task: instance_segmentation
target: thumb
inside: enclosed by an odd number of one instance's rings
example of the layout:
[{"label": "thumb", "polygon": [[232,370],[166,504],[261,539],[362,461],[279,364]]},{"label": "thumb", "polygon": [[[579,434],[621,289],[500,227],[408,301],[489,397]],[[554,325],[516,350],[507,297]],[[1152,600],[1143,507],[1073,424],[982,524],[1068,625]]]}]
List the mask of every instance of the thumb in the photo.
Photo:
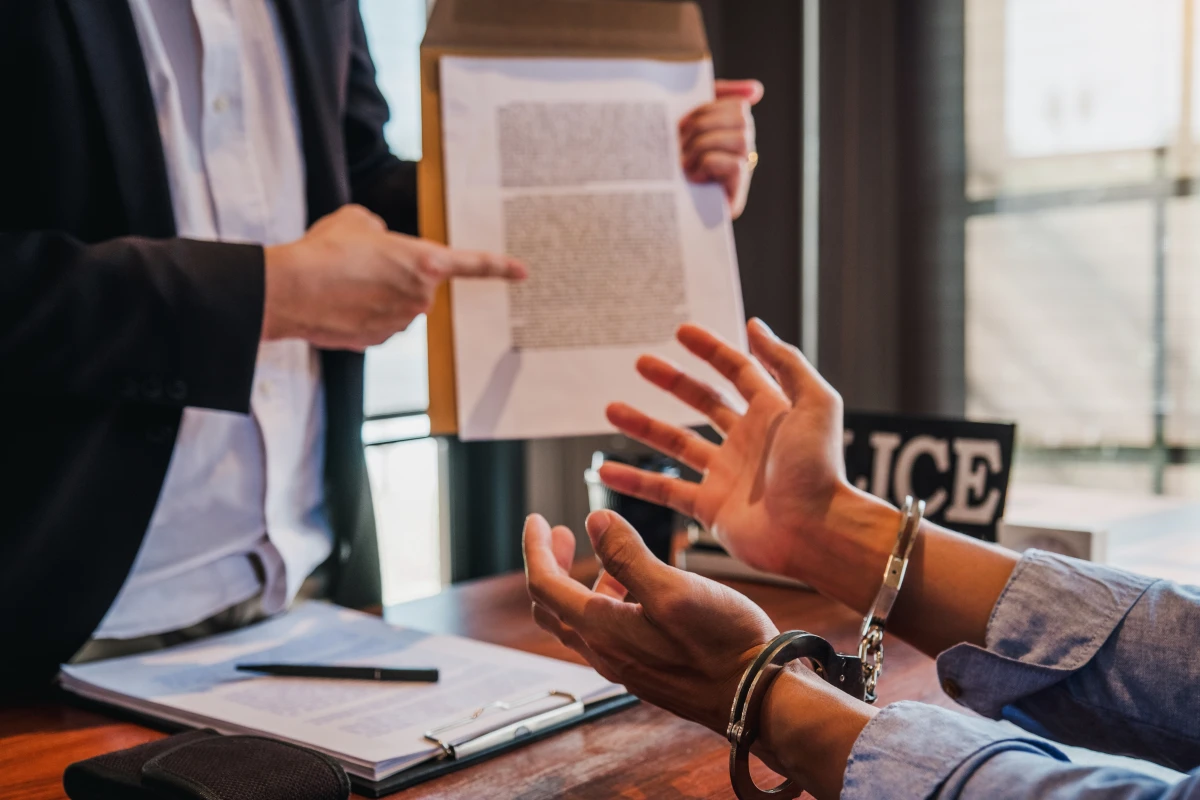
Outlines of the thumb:
[{"label": "thumb", "polygon": [[598,511],[588,515],[586,527],[594,548],[607,573],[649,609],[653,609],[656,599],[662,596],[671,579],[671,569],[651,553],[638,533],[620,516],[610,511]]},{"label": "thumb", "polygon": [[730,98],[740,98],[745,100],[752,106],[758,103],[763,97],[765,89],[761,81],[750,79],[744,80],[718,80],[714,82],[715,95],[717,99]]}]

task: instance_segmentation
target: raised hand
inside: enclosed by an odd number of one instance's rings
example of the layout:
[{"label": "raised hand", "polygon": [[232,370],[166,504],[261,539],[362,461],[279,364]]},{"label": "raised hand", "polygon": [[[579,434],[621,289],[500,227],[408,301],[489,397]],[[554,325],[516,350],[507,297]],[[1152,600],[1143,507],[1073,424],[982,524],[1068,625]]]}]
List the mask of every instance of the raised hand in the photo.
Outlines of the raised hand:
[{"label": "raised hand", "polygon": [[[748,665],[779,631],[763,611],[746,597],[719,583],[669,567],[652,555],[628,522],[610,511],[598,511],[589,516],[586,528],[603,567],[602,586],[592,591],[572,579],[568,572],[575,550],[574,535],[565,527],[552,528],[537,514],[526,520],[524,541],[527,581],[536,623],[579,654],[607,679],[621,684],[646,701],[724,735],[737,686]],[[850,750],[875,712],[868,706],[843,694],[797,662],[777,679],[763,701],[756,753],[774,770],[791,778],[819,798],[838,798]]]},{"label": "raised hand", "polygon": [[[743,672],[762,647],[779,632],[766,614],[745,596],[713,581],[668,566],[653,556],[629,523],[611,511],[597,511],[587,518],[587,531],[605,569],[602,588],[591,591],[571,578],[568,572],[575,550],[575,536],[565,527],[552,528],[537,514],[526,519],[524,542],[527,582],[536,622],[578,653],[606,678],[624,685],[636,695],[675,714],[723,733],[728,723],[733,696]],[[633,597],[625,598],[625,587]]]},{"label": "raised hand", "polygon": [[719,182],[726,194],[732,216],[736,219],[744,211],[752,172],[751,153],[756,159],[755,126],[751,108],[763,98],[764,88],[758,80],[717,80],[715,84],[715,99],[691,111],[678,123],[685,175],[694,182]]},{"label": "raised hand", "polygon": [[826,515],[836,494],[845,484],[841,398],[795,348],[779,340],[761,320],[752,320],[748,327],[752,359],[705,329],[691,324],[680,327],[677,337],[687,349],[710,364],[736,387],[746,405],[736,404],[709,385],[687,375],[668,362],[653,356],[641,356],[636,367],[644,378],[706,415],[725,440],[717,445],[686,429],[655,419],[621,402],[608,406],[607,417],[622,432],[703,473],[698,484],[614,463],[603,464],[599,475],[613,490],[670,507],[701,522],[735,557],[759,569],[801,578],[806,546],[821,547]]}]

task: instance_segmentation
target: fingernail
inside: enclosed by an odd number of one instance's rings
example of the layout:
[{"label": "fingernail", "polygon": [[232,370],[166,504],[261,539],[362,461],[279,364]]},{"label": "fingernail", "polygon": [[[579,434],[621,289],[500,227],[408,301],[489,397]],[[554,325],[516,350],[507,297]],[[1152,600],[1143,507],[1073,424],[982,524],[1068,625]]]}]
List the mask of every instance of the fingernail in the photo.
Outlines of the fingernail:
[{"label": "fingernail", "polygon": [[602,535],[611,526],[611,517],[607,511],[597,511],[590,514],[587,518],[585,525],[590,537],[594,540]]},{"label": "fingernail", "polygon": [[755,324],[766,334],[772,338],[778,340],[778,336],[774,332],[762,319],[756,317],[751,321]]}]

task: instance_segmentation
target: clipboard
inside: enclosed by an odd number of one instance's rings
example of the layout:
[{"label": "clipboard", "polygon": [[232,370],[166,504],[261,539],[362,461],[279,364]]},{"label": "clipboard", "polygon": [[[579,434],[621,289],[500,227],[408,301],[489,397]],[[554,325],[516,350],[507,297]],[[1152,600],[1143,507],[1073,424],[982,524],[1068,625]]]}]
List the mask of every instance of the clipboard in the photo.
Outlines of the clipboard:
[{"label": "clipboard", "polygon": [[[418,211],[420,236],[437,242],[448,243],[446,216],[439,66],[441,56],[643,58],[667,61],[691,61],[711,57],[700,8],[695,2],[661,2],[643,0],[438,0],[432,11],[420,50],[422,158],[418,165]],[[427,320],[429,416],[432,436],[458,434],[458,408],[451,311],[452,289],[448,281],[439,287]]]},{"label": "clipboard", "polygon": [[[443,758],[421,764],[378,781],[370,781],[350,775],[353,791],[367,797],[379,798],[441,776],[453,773],[580,724],[598,719],[639,703],[639,699],[628,693],[586,704],[566,692],[551,692],[523,699],[531,703],[553,695],[562,696],[566,702],[547,711],[541,711],[527,718],[508,723],[470,739],[459,741],[452,736],[453,729],[476,720],[477,715],[447,721],[426,733],[426,738],[443,748]],[[500,708],[504,704],[510,708],[520,706],[520,700],[507,704],[493,703],[476,713],[487,713],[484,709]]]},{"label": "clipboard", "polygon": [[[581,724],[593,721],[638,704],[640,699],[628,693],[585,704],[567,693],[555,693],[570,698],[571,702],[524,719],[509,723],[459,744],[447,734],[466,718],[448,721],[429,731],[444,751],[442,758],[420,764],[380,780],[372,780],[348,774],[353,791],[366,797],[381,798],[433,779],[459,771]],[[61,689],[56,689],[57,701],[169,734],[184,732],[193,728],[150,714],[84,697]],[[452,752],[445,753],[448,744]]]}]

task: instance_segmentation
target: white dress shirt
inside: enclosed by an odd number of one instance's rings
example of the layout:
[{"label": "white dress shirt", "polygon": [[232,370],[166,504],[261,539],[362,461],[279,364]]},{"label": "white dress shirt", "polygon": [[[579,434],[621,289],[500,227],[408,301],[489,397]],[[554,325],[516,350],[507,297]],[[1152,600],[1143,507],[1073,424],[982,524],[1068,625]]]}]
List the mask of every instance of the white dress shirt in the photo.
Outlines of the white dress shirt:
[{"label": "white dress shirt", "polygon": [[[323,503],[324,402],[316,350],[301,340],[263,342],[259,348],[249,415],[186,408],[170,464],[151,522],[129,577],[93,637],[128,638],[180,629],[261,593],[264,610],[271,614],[286,607],[306,577],[331,553],[332,541]],[[186,238],[271,244],[293,241],[304,234],[307,214],[303,155],[286,48],[274,4],[265,0],[129,0],[156,106],[178,236]]]}]

